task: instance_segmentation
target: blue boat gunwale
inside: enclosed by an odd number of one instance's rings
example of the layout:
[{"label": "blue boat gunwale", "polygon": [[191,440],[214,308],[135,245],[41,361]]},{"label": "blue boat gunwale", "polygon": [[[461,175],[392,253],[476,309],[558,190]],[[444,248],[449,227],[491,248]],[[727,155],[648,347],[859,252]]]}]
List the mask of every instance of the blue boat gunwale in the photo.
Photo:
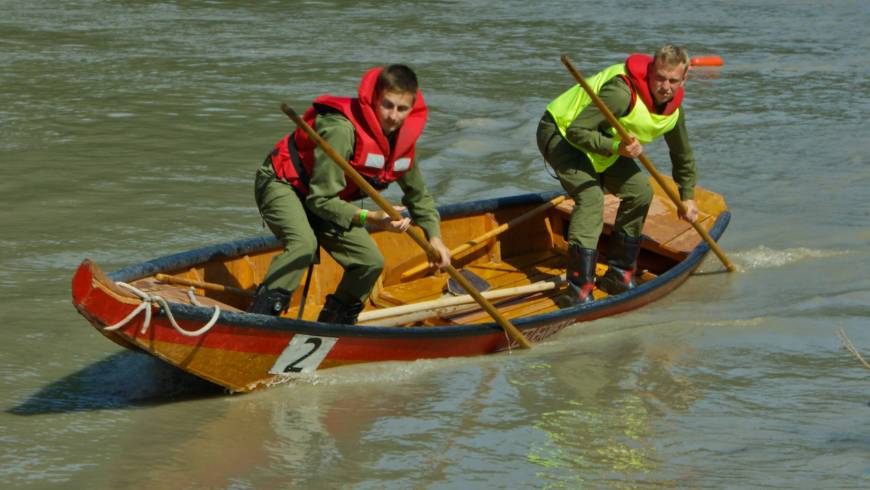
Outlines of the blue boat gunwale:
[{"label": "blue boat gunwale", "polygon": [[[488,335],[503,330],[494,322],[448,326],[428,326],[424,328],[327,324],[309,321],[222,310],[217,324],[276,331],[285,331],[316,336],[343,337],[414,338]],[[273,236],[261,236],[218,244],[160,257],[131,265],[107,274],[110,279],[117,282],[129,282],[169,270],[183,269],[199,264],[277,248],[282,244]],[[515,319],[511,322],[521,331],[574,317],[585,316],[602,310],[614,308],[635,298],[648,294],[698,266],[710,247],[702,240],[686,258],[663,274],[625,293],[604,298],[588,304],[575,306],[548,313]],[[561,194],[557,190],[493,198],[439,206],[438,210],[443,219],[494,211],[504,207],[541,204]],[[180,320],[208,322],[214,312],[213,308],[169,302],[173,316]],[[730,221],[730,212],[726,210],[719,215],[709,233],[713,239],[718,241]]]}]

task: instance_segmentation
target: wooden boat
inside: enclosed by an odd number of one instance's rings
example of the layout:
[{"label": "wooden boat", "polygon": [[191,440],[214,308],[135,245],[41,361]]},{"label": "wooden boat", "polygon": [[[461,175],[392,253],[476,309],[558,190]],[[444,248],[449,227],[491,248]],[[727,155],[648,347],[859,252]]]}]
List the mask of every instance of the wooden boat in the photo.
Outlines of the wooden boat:
[{"label": "wooden boat", "polygon": [[[282,318],[246,313],[253,292],[281,244],[272,237],[259,237],[196,249],[143,262],[106,274],[87,258],[81,263],[72,280],[73,305],[100,333],[124,347],[141,350],[236,393],[250,391],[291,379],[293,374],[357,363],[482,355],[508,350],[518,346],[476,303],[445,297],[449,276],[417,267],[425,259],[422,251],[404,234],[372,232],[386,259],[385,269],[356,326],[314,322],[327,294],[333,291],[343,271],[326,253],[312,271],[307,296],[303,299],[303,286],[296,290],[291,307]],[[454,266],[483,280],[491,287],[484,295],[532,342],[540,342],[572,324],[621,313],[655,301],[685,281],[710,250],[688,223],[678,219],[674,206],[654,181],[655,197],[644,231],[644,239],[639,260],[639,287],[613,297],[595,289],[596,302],[573,306],[567,298],[563,281],[567,250],[565,238],[572,202],[554,193],[538,193],[441,206],[443,240],[450,247],[466,246],[466,251],[454,255]],[[722,196],[698,187],[696,197],[702,226],[718,241],[731,216]],[[609,233],[619,201],[606,195],[605,231]],[[601,256],[597,272],[600,276],[607,268]]]}]

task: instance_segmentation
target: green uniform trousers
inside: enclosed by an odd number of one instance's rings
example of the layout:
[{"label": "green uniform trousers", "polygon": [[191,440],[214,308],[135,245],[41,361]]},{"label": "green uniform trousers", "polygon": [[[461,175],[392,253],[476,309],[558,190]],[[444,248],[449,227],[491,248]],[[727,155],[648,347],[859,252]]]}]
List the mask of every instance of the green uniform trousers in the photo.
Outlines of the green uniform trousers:
[{"label": "green uniform trousers", "polygon": [[566,141],[547,112],[537,127],[537,145],[544,159],[554,170],[562,186],[575,203],[571,216],[568,233],[568,241],[583,248],[596,249],[603,226],[604,195],[602,187],[621,200],[615,221],[615,229],[620,230],[631,237],[640,237],[653,195],[649,181],[632,158],[621,157],[601,174],[597,173],[586,155]]},{"label": "green uniform trousers", "polygon": [[355,225],[347,229],[318,218],[306,210],[302,200],[290,184],[276,178],[269,158],[258,170],[255,179],[255,198],[263,220],[284,246],[283,251],[273,258],[263,282],[268,289],[283,288],[292,292],[297,288],[306,269],[317,259],[318,242],[344,269],[344,275],[333,295],[346,304],[366,301],[384,267],[384,258],[374,241],[364,227]]}]

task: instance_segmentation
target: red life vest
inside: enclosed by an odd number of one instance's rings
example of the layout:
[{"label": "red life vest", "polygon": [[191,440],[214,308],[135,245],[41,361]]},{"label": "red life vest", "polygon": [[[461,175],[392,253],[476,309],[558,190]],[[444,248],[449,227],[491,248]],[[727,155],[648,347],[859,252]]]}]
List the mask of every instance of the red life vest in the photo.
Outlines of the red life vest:
[{"label": "red life vest", "polygon": [[[353,124],[355,139],[354,153],[348,163],[377,189],[382,190],[413,167],[416,142],[423,130],[427,116],[427,109],[421,90],[417,91],[414,104],[409,115],[393,136],[394,145],[384,136],[374,108],[375,87],[377,79],[384,68],[372,68],[365,73],[359,86],[357,98],[324,95],[317,98],[303,116],[304,120],[315,129],[318,115],[323,111],[338,111]],[[318,145],[300,128],[286,136],[276,144],[271,154],[272,164],[277,176],[293,185],[303,196],[309,193],[308,183],[314,166],[314,149]],[[360,190],[350,179],[346,179],[348,185],[338,194],[343,200],[350,201],[360,197]]]},{"label": "red life vest", "polygon": [[627,75],[622,75],[628,84],[632,98],[627,113],[630,113],[638,96],[639,96],[650,112],[655,114],[668,115],[672,114],[680,105],[684,96],[684,87],[680,87],[675,93],[673,98],[669,101],[661,112],[657,112],[651,93],[648,78],[654,59],[653,57],[645,54],[632,54],[627,58],[625,63]]}]

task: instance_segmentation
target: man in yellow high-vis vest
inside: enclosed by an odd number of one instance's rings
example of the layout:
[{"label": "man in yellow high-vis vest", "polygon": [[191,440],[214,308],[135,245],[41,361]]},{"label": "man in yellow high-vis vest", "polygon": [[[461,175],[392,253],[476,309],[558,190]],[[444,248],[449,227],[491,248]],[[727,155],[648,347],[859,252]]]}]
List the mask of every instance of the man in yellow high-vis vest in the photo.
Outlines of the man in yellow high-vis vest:
[{"label": "man in yellow high-vis vest", "polygon": [[629,56],[625,62],[608,67],[587,81],[634,140],[623,141],[580,85],[575,85],[550,103],[538,126],[537,144],[546,162],[553,168],[563,187],[576,204],[571,216],[568,234],[569,247],[568,282],[578,303],[590,303],[596,282],[595,269],[599,236],[603,228],[603,187],[621,200],[607,252],[608,270],[597,282],[599,288],[611,294],[623,293],[636,285],[634,273],[642,239],[642,230],[652,198],[652,190],[648,180],[634,160],[644,151],[642,146],[663,135],[669,148],[674,177],[687,212],[682,218],[693,222],[697,215],[694,193],[696,178],[695,161],[689,145],[682,102],[690,59],[684,49],[666,44],[652,56],[637,54]]}]

